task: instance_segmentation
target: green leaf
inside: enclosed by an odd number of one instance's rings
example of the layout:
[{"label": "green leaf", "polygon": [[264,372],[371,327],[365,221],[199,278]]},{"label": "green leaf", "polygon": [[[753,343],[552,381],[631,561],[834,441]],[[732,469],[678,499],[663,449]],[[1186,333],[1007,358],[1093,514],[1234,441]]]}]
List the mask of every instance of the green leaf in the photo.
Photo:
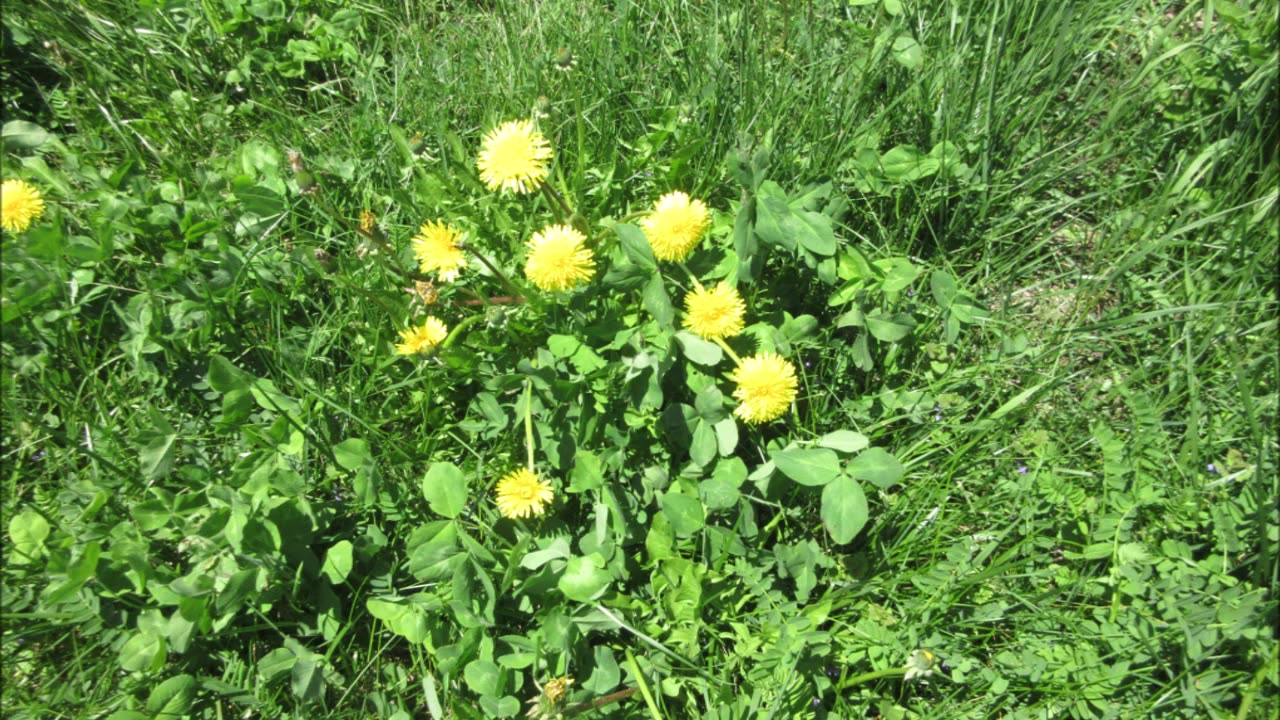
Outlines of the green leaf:
[{"label": "green leaf", "polygon": [[840,474],[839,458],[833,450],[819,448],[789,448],[772,453],[771,458],[777,469],[799,484],[809,486],[821,486],[830,482]]},{"label": "green leaf", "polygon": [[892,53],[895,61],[907,68],[914,70],[922,69],[924,62],[924,57],[922,48],[914,38],[908,35],[901,35],[895,39],[892,48]]},{"label": "green leaf", "polygon": [[806,211],[796,213],[797,222],[795,226],[798,230],[795,238],[801,246],[810,252],[822,256],[831,256],[835,254],[837,246],[830,220],[827,216],[817,212]]},{"label": "green leaf", "polygon": [[705,510],[698,498],[673,492],[668,492],[663,496],[661,501],[662,509],[675,533],[682,537],[688,537],[704,527],[706,519]]},{"label": "green leaf", "polygon": [[739,439],[738,427],[735,418],[730,415],[719,421],[714,426],[719,453],[723,457],[728,457],[732,455],[735,449]]},{"label": "green leaf", "polygon": [[736,505],[740,496],[738,485],[721,477],[713,476],[699,483],[699,495],[706,508],[712,510],[726,509]]},{"label": "green leaf", "polygon": [[612,649],[604,645],[598,645],[593,649],[594,661],[594,669],[587,681],[582,684],[583,688],[597,695],[603,695],[614,689],[620,683],[621,679],[619,668]]},{"label": "green leaf", "polygon": [[152,480],[163,477],[171,471],[174,458],[177,433],[171,424],[155,408],[151,408],[149,414],[151,426],[140,431],[136,438],[139,449],[139,460],[142,472],[145,478]]},{"label": "green leaf", "polygon": [[438,462],[431,465],[421,483],[423,494],[433,511],[447,518],[456,518],[466,506],[468,491],[468,483],[462,471],[455,464]]},{"label": "green leaf", "polygon": [[718,443],[716,433],[712,425],[704,420],[698,420],[695,425],[691,440],[689,451],[691,460],[699,466],[706,467],[716,458],[718,450]]},{"label": "green leaf", "polygon": [[713,424],[718,422],[729,414],[724,407],[724,397],[720,390],[713,384],[709,384],[697,394],[695,401],[695,409],[702,420]]},{"label": "green leaf", "polygon": [[165,639],[150,633],[139,632],[132,635],[121,648],[118,655],[118,661],[122,669],[129,672],[149,672],[158,670],[163,666],[165,657]]},{"label": "green leaf", "polygon": [[468,686],[478,695],[498,696],[501,692],[502,669],[496,664],[491,661],[482,659],[476,659],[467,664],[464,670],[464,678]]},{"label": "green leaf", "polygon": [[875,261],[875,265],[886,272],[881,284],[882,290],[887,293],[896,293],[908,287],[918,277],[920,270],[906,257],[892,257]]},{"label": "green leaf", "polygon": [[867,437],[860,433],[848,430],[838,430],[822,436],[817,442],[818,446],[831,449],[845,453],[856,453],[868,447],[870,442]]},{"label": "green leaf", "polygon": [[656,271],[658,266],[646,237],[641,229],[633,225],[625,223],[620,223],[613,226],[625,254],[635,265],[650,273]]},{"label": "green leaf", "polygon": [[868,315],[865,319],[867,329],[876,339],[885,342],[896,342],[910,335],[916,325],[916,319],[908,313],[896,313],[891,315]]},{"label": "green leaf", "polygon": [[848,473],[854,478],[866,480],[882,489],[887,488],[900,480],[905,475],[905,467],[899,462],[895,456],[880,448],[871,448],[856,456],[847,466]]},{"label": "green leaf", "polygon": [[9,537],[13,543],[12,548],[18,557],[13,559],[37,559],[42,552],[45,539],[50,535],[50,526],[43,516],[31,509],[27,509],[12,518],[8,527]]},{"label": "green leaf", "polygon": [[233,365],[228,359],[220,355],[214,355],[211,359],[208,374],[208,383],[211,388],[220,393],[228,393],[236,390],[247,391],[252,385],[252,379],[249,375]]},{"label": "green leaf", "polygon": [[587,492],[601,487],[604,481],[603,472],[598,459],[593,453],[580,449],[575,456],[574,465],[571,475],[571,483],[567,491],[573,493]]},{"label": "green leaf", "polygon": [[154,720],[175,720],[190,713],[191,707],[195,697],[196,683],[195,679],[189,674],[182,674],[166,680],[152,689],[146,703],[147,710],[151,713]]},{"label": "green leaf", "polygon": [[848,475],[842,475],[824,488],[821,500],[821,515],[824,525],[834,541],[841,544],[850,542],[867,523],[869,515],[866,497],[859,483]]},{"label": "green leaf", "polygon": [[426,607],[422,604],[403,599],[372,598],[366,601],[366,607],[374,617],[384,622],[392,632],[403,637],[415,644],[423,644],[430,633],[426,614]]},{"label": "green leaf", "polygon": [[646,284],[643,296],[643,301],[646,308],[662,328],[669,330],[673,328],[674,310],[661,275],[655,273]]},{"label": "green leaf", "polygon": [[598,553],[592,553],[587,556],[577,556],[569,558],[564,573],[558,583],[559,589],[570,599],[579,602],[591,602],[603,595],[611,581],[609,574],[604,570],[606,560]]},{"label": "green leaf", "polygon": [[568,358],[574,354],[582,345],[581,341],[574,336],[557,334],[549,337],[547,346],[551,353],[559,358]]},{"label": "green leaf", "polygon": [[959,290],[957,279],[944,271],[939,270],[932,273],[930,281],[931,289],[934,299],[943,310],[949,309]]},{"label": "green leaf", "polygon": [[715,366],[721,361],[723,354],[721,347],[716,343],[705,340],[686,330],[681,330],[676,332],[674,336],[679,343],[685,357],[693,362],[706,366]]},{"label": "green leaf", "polygon": [[307,659],[300,659],[293,666],[291,672],[291,688],[295,696],[305,703],[319,702],[323,697],[324,689],[324,675],[318,661]]},{"label": "green leaf", "polygon": [[0,130],[0,140],[6,148],[15,149],[34,150],[44,145],[51,137],[49,133],[38,125],[24,120],[12,120],[5,123]]},{"label": "green leaf", "polygon": [[373,462],[368,444],[365,440],[358,438],[349,438],[333,447],[333,453],[338,464],[346,470],[355,471]]},{"label": "green leaf", "polygon": [[353,546],[350,541],[344,539],[331,546],[326,553],[321,572],[326,575],[332,584],[336,585],[344,582],[351,572],[353,565]]},{"label": "green leaf", "polygon": [[297,660],[296,655],[287,648],[281,647],[273,650],[259,660],[257,664],[257,673],[263,683],[270,683],[280,679],[290,672]]},{"label": "green leaf", "polygon": [[899,145],[886,152],[880,159],[882,170],[888,179],[900,182],[910,182],[936,173],[939,164],[938,160],[930,158],[913,145]]}]

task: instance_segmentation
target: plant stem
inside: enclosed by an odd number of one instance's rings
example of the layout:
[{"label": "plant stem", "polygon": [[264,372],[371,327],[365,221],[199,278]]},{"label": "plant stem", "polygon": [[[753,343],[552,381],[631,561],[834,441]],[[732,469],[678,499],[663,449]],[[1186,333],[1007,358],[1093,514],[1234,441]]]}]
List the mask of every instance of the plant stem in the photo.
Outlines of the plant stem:
[{"label": "plant stem", "polygon": [[868,672],[845,679],[837,688],[837,690],[844,690],[851,686],[878,679],[899,676],[905,676],[906,670],[903,668],[892,668],[881,670]]},{"label": "plant stem", "polygon": [[459,244],[459,247],[470,252],[496,276],[500,279],[503,283],[512,293],[514,297],[523,299],[522,291],[499,269],[483,254],[474,247],[464,242]]},{"label": "plant stem", "polygon": [[532,380],[531,378],[526,381],[525,394],[525,411],[524,415],[525,433],[527,456],[527,468],[531,473],[534,472],[534,438],[531,407],[532,399]]},{"label": "plant stem", "polygon": [[446,349],[452,346],[461,335],[466,328],[484,319],[485,314],[478,314],[464,319],[455,326],[440,346],[441,349]]}]

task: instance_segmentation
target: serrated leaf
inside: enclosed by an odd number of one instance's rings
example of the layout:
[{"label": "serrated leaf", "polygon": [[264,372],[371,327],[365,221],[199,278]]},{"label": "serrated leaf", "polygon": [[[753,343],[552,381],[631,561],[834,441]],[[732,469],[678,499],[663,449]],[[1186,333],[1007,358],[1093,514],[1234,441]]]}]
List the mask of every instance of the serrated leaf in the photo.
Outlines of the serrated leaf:
[{"label": "serrated leaf", "polygon": [[866,524],[869,517],[867,501],[864,493],[857,481],[846,475],[842,475],[824,488],[821,501],[821,515],[824,525],[835,542],[841,544],[850,542]]},{"label": "serrated leaf", "polygon": [[797,483],[808,486],[822,486],[834,480],[840,473],[839,459],[834,451],[822,448],[789,448],[772,453],[771,459],[779,471]]}]

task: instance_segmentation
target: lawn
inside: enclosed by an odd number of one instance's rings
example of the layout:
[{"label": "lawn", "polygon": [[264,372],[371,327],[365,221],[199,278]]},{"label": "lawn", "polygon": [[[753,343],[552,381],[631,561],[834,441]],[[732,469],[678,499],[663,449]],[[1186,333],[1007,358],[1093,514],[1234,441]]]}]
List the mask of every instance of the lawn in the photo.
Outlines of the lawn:
[{"label": "lawn", "polygon": [[1280,77],[1276,2],[1130,0],[484,1],[298,0],[29,0],[3,12],[0,352],[3,363],[0,714],[7,718],[638,718],[1275,718],[1280,711],[1278,398],[1280,394]]}]

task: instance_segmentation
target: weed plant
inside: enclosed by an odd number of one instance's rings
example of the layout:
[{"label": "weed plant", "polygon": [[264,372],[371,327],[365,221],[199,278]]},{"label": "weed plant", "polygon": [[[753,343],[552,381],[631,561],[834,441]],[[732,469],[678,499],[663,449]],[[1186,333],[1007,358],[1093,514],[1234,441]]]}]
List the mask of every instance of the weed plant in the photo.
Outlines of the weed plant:
[{"label": "weed plant", "polygon": [[[32,0],[3,12],[3,296],[3,529],[0,713],[9,718],[449,717],[770,718],[1267,718],[1280,712],[1277,643],[1277,277],[1280,121],[1275,2],[1110,1],[511,2]],[[484,171],[487,132],[527,119],[553,153],[520,191],[495,187]],[[710,209],[689,254],[665,252],[654,203],[678,190]],[[690,295],[722,286],[740,294],[743,325],[710,338]],[[530,239],[554,225],[554,248],[588,252],[567,275],[530,270]],[[419,242],[447,224],[461,268]],[[774,356],[757,393],[742,366]]]}]

